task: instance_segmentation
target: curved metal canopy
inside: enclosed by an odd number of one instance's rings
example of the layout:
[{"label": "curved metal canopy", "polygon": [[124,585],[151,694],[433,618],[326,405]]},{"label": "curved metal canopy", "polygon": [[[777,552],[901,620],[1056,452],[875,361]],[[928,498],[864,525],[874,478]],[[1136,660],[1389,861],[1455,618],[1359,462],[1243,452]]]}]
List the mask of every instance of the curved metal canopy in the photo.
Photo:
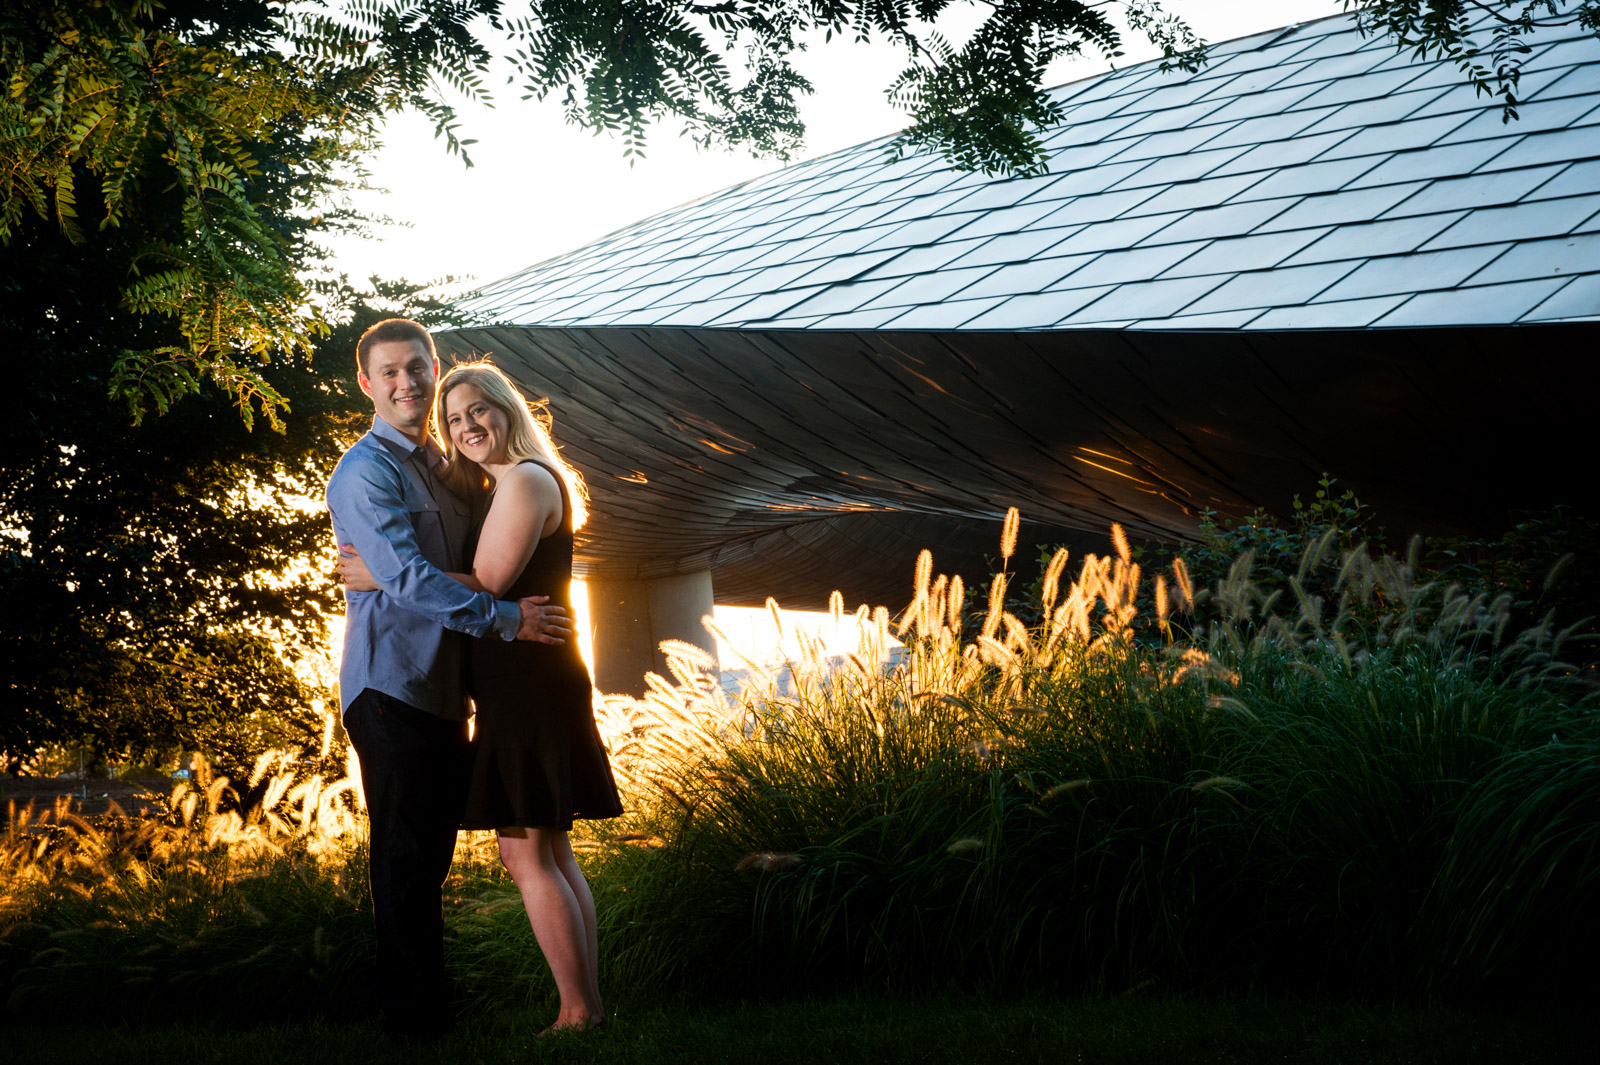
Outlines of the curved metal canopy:
[{"label": "curved metal canopy", "polygon": [[1048,175],[1011,181],[958,173],[926,154],[885,163],[882,141],[795,166],[655,217],[486,288],[468,307],[491,324],[442,335],[441,348],[459,354],[489,352],[529,390],[552,396],[558,436],[589,480],[596,510],[579,561],[588,575],[647,578],[711,568],[717,601],[820,605],[835,586],[853,600],[900,602],[917,549],[932,546],[940,569],[982,576],[1007,505],[1021,506],[1033,540],[1102,542],[1110,520],[1143,537],[1190,536],[1199,511],[1282,507],[1327,469],[1362,492],[1396,531],[1494,528],[1512,508],[1568,499],[1599,372],[1592,366],[1600,304],[1600,40],[1568,30],[1544,31],[1525,70],[1520,121],[1505,126],[1449,63],[1419,63],[1339,17],[1223,45],[1200,75],[1162,74],[1150,63],[1059,89],[1071,111]]},{"label": "curved metal canopy", "polygon": [[596,508],[579,561],[588,576],[651,578],[710,567],[718,602],[758,604],[769,594],[792,606],[821,606],[833,587],[858,601],[900,603],[917,550],[930,546],[941,569],[978,579],[988,572],[1006,506],[1022,508],[1026,541],[1104,545],[1107,524],[1119,520],[1134,537],[1184,539],[1205,507],[1235,515],[1309,489],[1324,470],[1357,487],[1396,532],[1495,528],[1510,510],[1572,497],[1599,377],[1592,355],[1599,334],[1587,324],[1531,328],[1302,333],[1057,332],[1020,334],[814,333],[693,330],[469,330],[441,338],[455,353],[493,353],[530,391],[555,396],[557,436],[589,482]]},{"label": "curved metal canopy", "polygon": [[779,171],[653,217],[487,287],[465,307],[490,322],[528,326],[680,326],[740,329],[1000,330],[1086,328],[1269,330],[1527,323],[1600,315],[1600,40],[1575,25],[1541,31],[1523,69],[1517,120],[1505,123],[1498,101],[1478,96],[1452,61],[1418,62],[1387,38],[1362,38],[1351,15],[1223,44],[1200,74],[1163,73],[1151,62],[1057,89],[1068,116],[1047,142],[1058,149],[1045,176],[1005,180],[959,172],[928,153],[886,163],[888,137]]}]

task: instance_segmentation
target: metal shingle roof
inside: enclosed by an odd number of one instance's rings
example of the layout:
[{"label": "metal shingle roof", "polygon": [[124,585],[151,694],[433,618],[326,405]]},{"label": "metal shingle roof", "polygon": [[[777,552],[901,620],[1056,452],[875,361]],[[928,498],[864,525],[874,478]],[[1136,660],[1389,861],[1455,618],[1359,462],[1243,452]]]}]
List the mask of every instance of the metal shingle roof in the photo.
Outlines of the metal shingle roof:
[{"label": "metal shingle roof", "polygon": [[740,329],[1026,330],[1087,327],[1265,329],[1522,323],[1600,317],[1600,40],[1576,27],[1540,32],[1525,67],[1519,120],[1504,124],[1497,105],[1476,95],[1450,61],[1419,62],[1386,39],[1362,37],[1346,14],[1219,45],[1199,74],[1163,73],[1151,62],[1054,89],[1068,112],[1048,175],[1000,180],[956,171],[925,153],[886,163],[887,137],[784,169],[643,221],[484,288],[464,305],[490,322],[526,326],[666,325]]}]

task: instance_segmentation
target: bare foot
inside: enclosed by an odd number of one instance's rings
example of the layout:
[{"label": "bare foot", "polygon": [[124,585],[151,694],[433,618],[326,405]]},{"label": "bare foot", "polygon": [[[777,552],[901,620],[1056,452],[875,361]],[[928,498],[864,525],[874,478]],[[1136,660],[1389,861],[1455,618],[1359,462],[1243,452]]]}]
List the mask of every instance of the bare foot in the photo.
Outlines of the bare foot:
[{"label": "bare foot", "polygon": [[559,1020],[537,1034],[541,1037],[566,1032],[574,1032],[592,1029],[601,1026],[605,1020],[605,1014],[598,1015],[588,1015],[568,1020]]}]

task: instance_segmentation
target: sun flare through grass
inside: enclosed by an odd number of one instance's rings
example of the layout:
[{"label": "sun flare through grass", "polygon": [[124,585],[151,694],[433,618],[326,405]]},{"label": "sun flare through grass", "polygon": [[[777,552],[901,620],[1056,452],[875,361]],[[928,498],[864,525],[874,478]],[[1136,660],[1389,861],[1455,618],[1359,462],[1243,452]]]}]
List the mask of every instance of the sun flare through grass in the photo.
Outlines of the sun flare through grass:
[{"label": "sun flare through grass", "polygon": [[[1211,587],[1197,587],[1182,557],[1150,573],[1117,527],[1108,554],[1050,558],[1026,605],[1015,572],[998,574],[981,602],[923,552],[905,610],[832,605],[835,627],[854,623],[860,643],[848,654],[799,632],[786,662],[746,662],[739,690],[725,690],[707,653],[685,642],[664,644],[670,675],[649,677],[646,698],[599,697],[596,708],[629,816],[581,826],[573,840],[597,893],[605,981],[640,992],[951,986],[1281,986],[1468,996],[1539,989],[1597,945],[1600,732],[1592,687],[1561,659],[1568,634],[1551,620],[1513,633],[1510,601],[1419,578],[1414,561],[1312,542],[1286,593],[1264,591],[1246,553]],[[285,752],[266,752],[244,782],[198,773],[144,817],[81,818],[70,805],[12,811],[0,855],[0,968],[9,1010],[36,1014],[113,985],[121,1010],[146,1011],[189,989],[306,1013],[357,1007],[371,952],[359,788],[353,778],[326,781]],[[463,834],[446,896],[447,958],[476,1006],[537,1001],[552,993],[514,889],[493,857],[492,833]],[[1309,572],[1336,572],[1331,595],[1310,594]]]}]

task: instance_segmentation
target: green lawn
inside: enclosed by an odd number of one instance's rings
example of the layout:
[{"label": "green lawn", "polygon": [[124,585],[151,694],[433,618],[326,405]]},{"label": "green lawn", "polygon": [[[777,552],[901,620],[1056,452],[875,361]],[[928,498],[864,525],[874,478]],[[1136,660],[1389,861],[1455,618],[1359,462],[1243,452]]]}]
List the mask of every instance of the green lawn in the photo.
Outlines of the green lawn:
[{"label": "green lawn", "polygon": [[877,1000],[856,996],[816,1001],[720,1005],[700,1008],[620,1007],[599,1031],[541,1039],[534,1036],[548,1012],[469,1018],[456,1034],[432,1046],[393,1045],[368,1026],[312,1022],[262,1026],[250,1017],[151,1027],[42,1027],[13,1022],[0,1028],[4,1061],[21,1065],[94,1062],[141,1063],[368,1062],[586,1062],[706,1065],[721,1062],[893,1065],[916,1063],[1028,1062],[1185,1065],[1205,1063],[1385,1063],[1577,1063],[1597,1061],[1594,1026],[1569,1015],[1524,1013],[1505,1015],[1418,1006],[1259,998],[1215,1000],[1176,997],[1003,1001],[950,998]]}]

